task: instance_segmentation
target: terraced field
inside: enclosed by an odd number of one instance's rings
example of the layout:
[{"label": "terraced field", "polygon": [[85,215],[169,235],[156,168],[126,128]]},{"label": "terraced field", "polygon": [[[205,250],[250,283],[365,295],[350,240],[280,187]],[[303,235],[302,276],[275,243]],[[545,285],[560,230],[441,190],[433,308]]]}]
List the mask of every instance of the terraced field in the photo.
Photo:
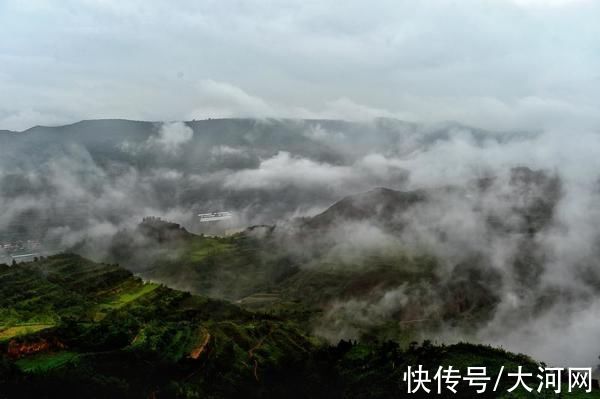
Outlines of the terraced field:
[{"label": "terraced field", "polygon": [[41,373],[62,367],[68,364],[75,364],[79,356],[76,352],[63,351],[62,352],[50,353],[44,353],[20,359],[16,361],[16,365],[23,371],[27,373]]},{"label": "terraced field", "polygon": [[31,324],[23,324],[11,326],[10,327],[0,328],[0,341],[5,341],[18,336],[30,334],[56,326],[53,324]]},{"label": "terraced field", "polygon": [[[256,294],[245,299],[253,313],[230,303],[192,295],[153,283],[147,283],[115,265],[94,263],[78,256],[64,254],[12,267],[0,266],[0,396],[7,398],[70,397],[105,398],[232,398],[386,398],[399,396],[407,390],[401,374],[410,365],[421,364],[432,370],[441,365],[452,365],[462,370],[470,366],[486,366],[491,373],[503,366],[510,371],[521,365],[531,371],[537,371],[538,364],[529,358],[488,347],[462,344],[447,347],[413,343],[401,346],[394,342],[344,342],[331,346],[309,334],[303,312],[311,312],[300,303],[283,300],[277,292]],[[451,396],[470,399],[473,395],[468,386],[461,386],[461,394]],[[557,397],[550,392],[542,392],[539,397]],[[530,397],[518,392],[505,397]],[[589,398],[599,397],[596,390]],[[562,397],[580,397],[576,393]]]},{"label": "terraced field", "polygon": [[127,280],[108,293],[104,293],[98,297],[100,302],[93,310],[94,314],[93,317],[94,321],[98,321],[105,317],[110,311],[121,308],[135,301],[159,288],[160,284],[142,282],[138,280]]},{"label": "terraced field", "polygon": [[[114,393],[126,385],[138,389],[133,396],[147,397],[154,383],[166,384],[165,379],[174,378],[171,373],[157,375],[148,386],[148,376],[167,365],[176,373],[195,373],[202,369],[227,366],[228,371],[220,377],[233,372],[241,382],[261,378],[266,371],[283,360],[280,355],[292,341],[297,348],[312,349],[312,343],[299,329],[285,322],[263,319],[225,302],[196,297],[139,279],[116,265],[94,263],[78,256],[64,254],[13,267],[0,265],[0,326],[0,360],[12,364],[23,374],[14,381],[31,380],[31,386],[42,385],[49,374],[68,385],[77,386],[78,381],[93,378],[87,382]],[[210,371],[192,384],[196,392],[198,385],[213,378]],[[262,352],[251,355],[247,353],[258,344]],[[282,332],[277,336],[267,332],[274,328]],[[20,383],[16,391],[21,398],[23,391]],[[1,392],[11,392],[10,384]],[[125,385],[114,384],[115,377]],[[0,389],[6,381],[0,378]],[[223,390],[229,385],[223,380]],[[38,394],[32,387],[32,397]],[[52,383],[56,390],[62,388]],[[35,320],[51,320],[42,323]]]},{"label": "terraced field", "polygon": [[233,244],[217,237],[201,237],[201,238],[191,241],[187,249],[187,257],[192,261],[197,262],[211,256],[219,256],[231,251],[235,248]]}]

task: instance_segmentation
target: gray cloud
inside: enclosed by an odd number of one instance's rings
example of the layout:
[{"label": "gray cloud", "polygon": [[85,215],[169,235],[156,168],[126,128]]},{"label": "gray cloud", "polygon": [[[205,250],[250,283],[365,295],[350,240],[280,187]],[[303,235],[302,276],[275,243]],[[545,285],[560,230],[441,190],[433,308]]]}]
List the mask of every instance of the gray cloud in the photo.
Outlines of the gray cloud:
[{"label": "gray cloud", "polygon": [[553,0],[428,1],[418,2],[382,0],[370,6],[356,0],[343,4],[299,1],[283,4],[277,1],[242,3],[230,2],[179,2],[177,6],[165,1],[120,3],[116,1],[61,1],[43,0],[23,2],[8,0],[0,6],[0,34],[11,39],[0,44],[0,60],[4,67],[0,79],[0,128],[23,129],[36,124],[56,124],[90,118],[113,117],[153,120],[176,120],[223,116],[369,118],[375,116],[390,116],[426,122],[453,120],[494,128],[542,128],[559,125],[598,126],[599,58],[597,54],[597,2]]}]

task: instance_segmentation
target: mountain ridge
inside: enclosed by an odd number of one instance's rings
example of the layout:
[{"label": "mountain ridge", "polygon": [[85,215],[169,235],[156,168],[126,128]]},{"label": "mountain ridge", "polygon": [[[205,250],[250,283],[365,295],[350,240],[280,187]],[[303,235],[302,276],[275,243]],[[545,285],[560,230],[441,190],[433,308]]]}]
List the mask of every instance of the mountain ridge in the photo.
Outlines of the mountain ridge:
[{"label": "mountain ridge", "polygon": [[[408,121],[402,119],[386,117],[376,117],[369,120],[358,120],[331,118],[295,118],[283,117],[279,118],[275,117],[256,118],[248,117],[231,117],[182,120],[147,120],[127,118],[109,118],[99,118],[83,119],[69,123],[50,125],[35,125],[22,130],[0,129],[0,133],[25,133],[33,130],[46,129],[57,129],[73,127],[89,124],[99,123],[118,122],[149,124],[183,123],[188,125],[195,124],[200,124],[210,122],[229,122],[238,121],[266,123],[273,122],[285,122],[298,123],[302,122],[313,123],[358,125],[383,124],[389,123],[414,128],[425,125],[420,123]],[[443,129],[463,129],[491,133],[493,136],[499,133],[513,135],[523,134],[527,132],[517,129],[506,131],[495,131],[474,126],[466,125],[456,121],[442,121],[426,125],[431,130]]]}]

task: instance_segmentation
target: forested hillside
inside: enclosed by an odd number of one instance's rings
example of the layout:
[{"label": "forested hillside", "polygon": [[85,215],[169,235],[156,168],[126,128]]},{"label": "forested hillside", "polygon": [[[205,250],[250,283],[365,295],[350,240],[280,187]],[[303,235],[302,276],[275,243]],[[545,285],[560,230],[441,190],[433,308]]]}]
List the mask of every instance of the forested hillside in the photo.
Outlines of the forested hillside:
[{"label": "forested hillside", "polygon": [[[263,398],[279,397],[316,398],[385,398],[404,395],[407,388],[401,377],[407,366],[421,364],[435,371],[439,365],[450,364],[461,369],[474,365],[488,366],[490,372],[497,372],[501,365],[514,370],[518,364],[534,371],[536,364],[529,358],[482,346],[467,345],[435,346],[428,342],[404,347],[392,342],[359,343],[342,341],[332,346],[310,335],[303,326],[282,316],[248,312],[234,305],[193,295],[143,281],[117,266],[91,262],[76,255],[63,254],[12,267],[0,266],[0,353],[0,398],[88,397],[92,398],[147,397],[217,398],[226,397]],[[471,397],[473,389],[465,384],[460,386],[458,397]],[[506,389],[510,380],[500,387]]]}]

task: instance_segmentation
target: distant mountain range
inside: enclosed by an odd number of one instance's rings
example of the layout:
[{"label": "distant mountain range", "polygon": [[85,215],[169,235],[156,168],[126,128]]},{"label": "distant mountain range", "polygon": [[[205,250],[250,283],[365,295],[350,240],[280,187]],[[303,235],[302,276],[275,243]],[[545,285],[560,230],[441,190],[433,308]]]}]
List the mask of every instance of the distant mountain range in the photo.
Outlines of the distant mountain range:
[{"label": "distant mountain range", "polygon": [[270,224],[298,213],[308,213],[325,207],[343,196],[380,186],[402,189],[411,172],[395,164],[393,158],[427,149],[467,132],[474,143],[503,142],[532,138],[531,134],[490,132],[454,124],[422,126],[391,119],[379,119],[369,122],[350,122],[330,120],[220,119],[171,123],[116,120],[83,121],[65,126],[47,127],[37,126],[22,132],[0,132],[0,199],[11,206],[0,226],[11,226],[0,230],[0,239],[36,237],[47,242],[61,241],[61,237],[47,236],[47,232],[68,229],[84,233],[91,228],[90,220],[117,225],[142,218],[150,210],[155,214],[170,215],[199,233],[203,229],[194,216],[198,213],[225,210],[234,211],[239,225]]}]

